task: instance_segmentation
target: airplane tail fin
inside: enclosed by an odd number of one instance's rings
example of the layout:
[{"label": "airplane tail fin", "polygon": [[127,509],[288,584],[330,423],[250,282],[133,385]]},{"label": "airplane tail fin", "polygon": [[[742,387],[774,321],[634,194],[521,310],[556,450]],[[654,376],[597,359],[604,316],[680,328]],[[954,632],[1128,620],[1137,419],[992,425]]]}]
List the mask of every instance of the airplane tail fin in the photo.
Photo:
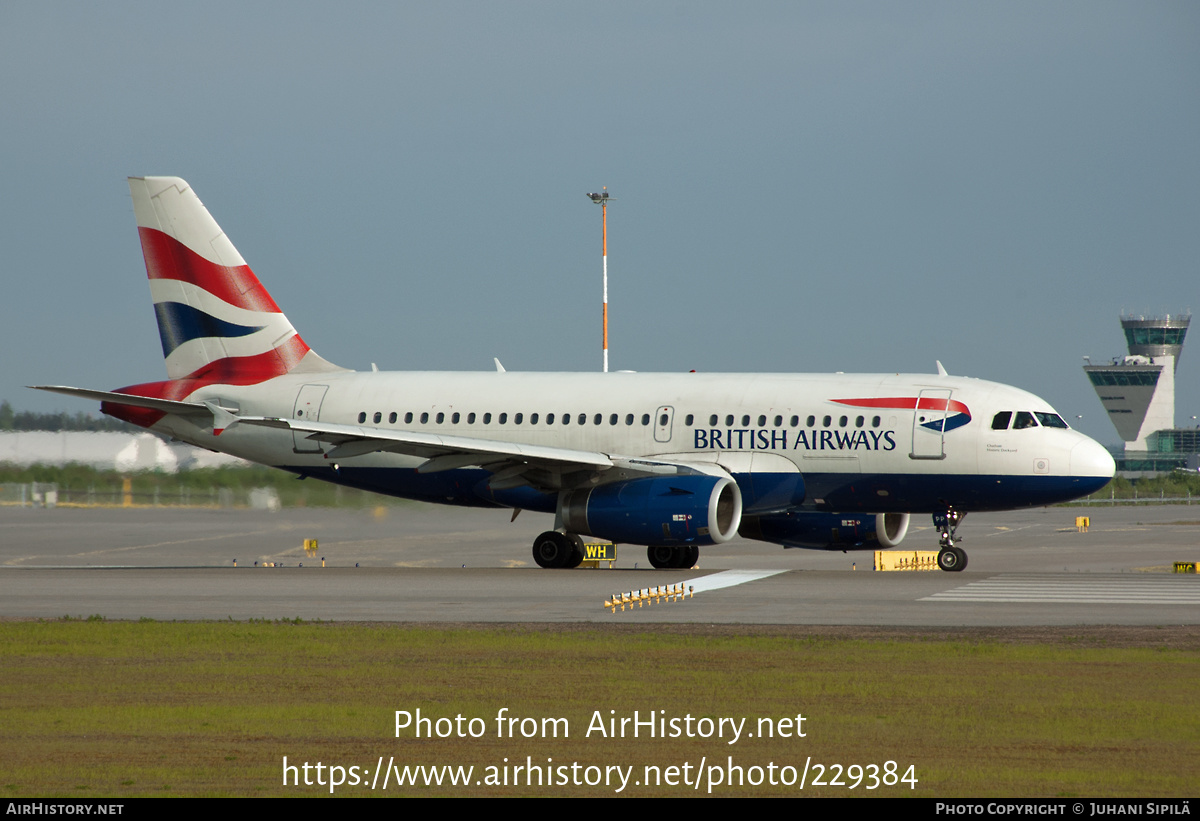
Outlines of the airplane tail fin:
[{"label": "airplane tail fin", "polygon": [[188,184],[174,177],[130,177],[129,182],[169,380],[254,384],[292,371],[321,372],[345,370],[322,359],[305,343]]}]

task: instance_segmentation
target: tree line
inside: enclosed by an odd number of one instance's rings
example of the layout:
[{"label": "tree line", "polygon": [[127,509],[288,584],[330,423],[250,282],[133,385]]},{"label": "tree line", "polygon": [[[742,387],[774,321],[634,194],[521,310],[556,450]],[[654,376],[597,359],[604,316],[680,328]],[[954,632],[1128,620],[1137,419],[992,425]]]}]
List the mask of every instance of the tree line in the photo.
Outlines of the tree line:
[{"label": "tree line", "polygon": [[16,411],[7,400],[0,402],[0,431],[82,431],[105,432],[141,432],[142,429],[111,417],[103,416],[94,417],[90,413],[78,412],[71,414],[66,412],[44,413],[29,411]]}]

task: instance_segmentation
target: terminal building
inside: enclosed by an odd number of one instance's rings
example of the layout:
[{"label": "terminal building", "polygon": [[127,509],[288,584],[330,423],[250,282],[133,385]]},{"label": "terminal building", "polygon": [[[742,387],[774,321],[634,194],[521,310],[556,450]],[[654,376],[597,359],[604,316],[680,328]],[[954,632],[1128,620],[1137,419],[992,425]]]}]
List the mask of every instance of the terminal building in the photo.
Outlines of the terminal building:
[{"label": "terminal building", "polygon": [[1168,317],[1122,316],[1121,321],[1127,343],[1128,355],[1116,358],[1108,365],[1087,365],[1083,368],[1125,445],[1123,450],[1114,454],[1119,474],[1129,476],[1143,475],[1181,468],[1197,469],[1200,450],[1200,429],[1175,427],[1175,376],[1191,315]]}]

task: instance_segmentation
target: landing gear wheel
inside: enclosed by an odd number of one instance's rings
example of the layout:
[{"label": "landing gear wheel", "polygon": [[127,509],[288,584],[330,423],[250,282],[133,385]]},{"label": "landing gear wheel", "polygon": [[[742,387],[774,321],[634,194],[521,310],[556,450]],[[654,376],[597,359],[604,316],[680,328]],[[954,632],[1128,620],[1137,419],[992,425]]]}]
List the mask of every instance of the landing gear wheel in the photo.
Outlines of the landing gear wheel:
[{"label": "landing gear wheel", "polygon": [[[562,568],[576,566],[570,563],[576,551],[575,546],[567,535],[556,531],[547,531],[538,536],[535,540],[533,546],[533,556],[536,563],[543,568]],[[582,561],[582,552],[580,548],[579,555]]]},{"label": "landing gear wheel", "polygon": [[658,569],[671,569],[678,566],[676,563],[678,560],[676,553],[677,549],[669,546],[658,545],[647,547],[647,553],[648,559],[651,565]]},{"label": "landing gear wheel", "polygon": [[659,569],[686,569],[694,567],[699,557],[699,548],[695,546],[684,546],[676,547],[659,545],[647,547],[648,558],[652,566]]},{"label": "landing gear wheel", "polygon": [[688,569],[692,568],[697,564],[699,556],[699,548],[695,546],[688,546],[679,548],[681,556],[681,561],[678,567],[682,569]]},{"label": "landing gear wheel", "polygon": [[576,568],[581,565],[585,557],[585,552],[583,540],[579,535],[569,533],[567,537],[570,542],[572,549],[570,558],[565,566],[568,568]]},{"label": "landing gear wheel", "polygon": [[940,569],[944,571],[956,572],[964,570],[967,565],[967,556],[961,548],[952,547],[941,550],[938,554],[937,560]]}]

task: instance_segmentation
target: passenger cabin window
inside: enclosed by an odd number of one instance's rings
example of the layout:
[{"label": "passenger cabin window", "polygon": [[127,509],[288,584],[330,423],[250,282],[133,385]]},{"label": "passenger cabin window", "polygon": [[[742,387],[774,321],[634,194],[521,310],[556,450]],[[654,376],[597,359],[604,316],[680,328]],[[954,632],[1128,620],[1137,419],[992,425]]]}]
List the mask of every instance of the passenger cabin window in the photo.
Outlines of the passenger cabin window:
[{"label": "passenger cabin window", "polygon": [[1013,429],[1018,430],[1028,428],[1037,427],[1037,423],[1031,413],[1023,411],[1016,413]]},{"label": "passenger cabin window", "polygon": [[440,425],[444,423],[445,416],[444,412],[438,412],[436,416],[436,423]]},{"label": "passenger cabin window", "polygon": [[377,411],[373,415],[373,422],[378,425],[382,420],[382,413]]},{"label": "passenger cabin window", "polygon": [[413,412],[406,412],[404,419],[405,424],[411,424],[413,420]]},{"label": "passenger cabin window", "polygon": [[429,416],[428,412],[422,412],[420,419],[421,424],[428,424]]},{"label": "passenger cabin window", "polygon": [[727,415],[725,418],[725,423],[727,427],[732,427],[734,423],[734,415]]},{"label": "passenger cabin window", "polygon": [[1002,411],[995,415],[992,422],[992,430],[1005,430],[1008,428],[1012,413],[1011,411]]},{"label": "passenger cabin window", "polygon": [[487,425],[491,423],[492,419],[492,414],[490,412],[483,414],[483,424]]},{"label": "passenger cabin window", "polygon": [[689,427],[693,425],[694,419],[693,414],[688,414],[685,418],[685,425]]},{"label": "passenger cabin window", "polygon": [[[644,426],[649,426],[650,418],[649,414],[643,414],[641,418],[641,424]],[[692,417],[690,415],[686,418],[688,419],[687,424],[691,426],[691,421]]]},{"label": "passenger cabin window", "polygon": [[361,425],[361,423],[365,423],[366,419],[366,412],[360,412],[358,416],[358,421]]},{"label": "passenger cabin window", "polygon": [[397,412],[391,412],[388,419],[391,424],[396,423],[397,419]]},{"label": "passenger cabin window", "polygon": [[709,422],[710,427],[715,427],[718,423],[718,416],[715,414],[711,414]]}]

